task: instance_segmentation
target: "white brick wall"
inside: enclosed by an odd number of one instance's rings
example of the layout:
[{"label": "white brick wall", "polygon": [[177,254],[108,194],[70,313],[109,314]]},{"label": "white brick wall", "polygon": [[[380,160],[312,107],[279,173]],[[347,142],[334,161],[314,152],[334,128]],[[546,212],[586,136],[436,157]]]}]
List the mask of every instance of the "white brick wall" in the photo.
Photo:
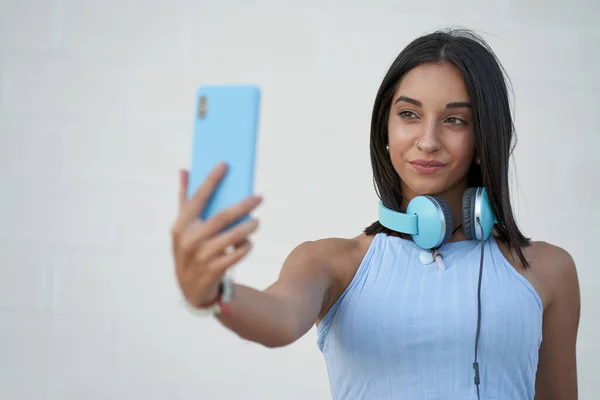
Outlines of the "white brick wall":
[{"label": "white brick wall", "polygon": [[600,214],[596,212],[600,163],[596,157],[600,139],[596,121],[600,80],[598,73],[600,33],[597,23],[600,7],[594,0],[572,0],[566,8],[557,1],[357,1],[303,1],[292,5],[274,1],[0,0],[0,399],[327,399],[329,394],[325,367],[312,331],[291,347],[271,351],[242,341],[211,320],[192,318],[182,306],[170,263],[169,228],[176,211],[177,169],[188,164],[195,90],[203,82],[253,82],[264,89],[256,189],[267,197],[257,214],[262,223],[253,254],[236,270],[239,280],[260,288],[271,283],[288,252],[300,241],[327,236],[353,236],[376,217],[368,154],[368,127],[373,97],[386,68],[402,47],[419,34],[448,25],[464,25],[484,34],[499,55],[514,82],[519,140],[516,155],[519,188],[515,193],[521,224],[528,235],[564,246],[572,253],[579,267],[583,306],[579,345],[580,399],[592,399],[597,391],[594,369],[600,356],[595,311],[600,305],[600,274],[593,253]]}]

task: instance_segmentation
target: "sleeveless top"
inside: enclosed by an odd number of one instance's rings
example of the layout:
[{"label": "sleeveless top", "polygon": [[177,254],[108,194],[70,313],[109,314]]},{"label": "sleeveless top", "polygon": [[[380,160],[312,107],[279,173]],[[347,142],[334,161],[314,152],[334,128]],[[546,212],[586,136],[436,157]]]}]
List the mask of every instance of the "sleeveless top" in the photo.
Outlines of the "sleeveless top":
[{"label": "sleeveless top", "polygon": [[[477,399],[473,368],[477,317],[477,289],[482,242],[471,240],[446,243],[440,250],[445,267],[442,271],[435,262],[425,265],[418,259],[422,250],[412,241],[381,233],[376,235],[348,287],[317,326],[317,344],[325,359],[332,398],[336,400],[393,400]],[[511,266],[500,251],[494,238],[490,236],[485,243],[481,295],[481,323],[478,356],[481,382],[479,386],[481,399],[522,400],[534,398],[538,353],[542,338],[542,323],[543,305],[540,297],[529,282]]]}]

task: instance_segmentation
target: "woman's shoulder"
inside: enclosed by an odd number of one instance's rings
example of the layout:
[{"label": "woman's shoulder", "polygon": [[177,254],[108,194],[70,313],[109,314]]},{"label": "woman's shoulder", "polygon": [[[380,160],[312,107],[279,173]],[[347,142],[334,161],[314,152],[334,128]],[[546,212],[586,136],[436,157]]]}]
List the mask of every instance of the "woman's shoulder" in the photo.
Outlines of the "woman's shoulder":
[{"label": "woman's shoulder", "polygon": [[569,295],[569,291],[578,291],[577,272],[574,260],[570,253],[564,248],[546,241],[532,241],[526,246],[522,247],[523,254],[529,265],[528,269],[520,262],[514,249],[509,250],[507,245],[498,239],[500,249],[505,257],[515,269],[531,282],[542,298],[545,309],[558,296]]},{"label": "woman's shoulder", "polygon": [[307,262],[325,269],[326,273],[331,279],[331,285],[328,290],[318,321],[324,316],[341,295],[352,280],[357,271],[375,236],[362,233],[360,235],[350,238],[332,237],[303,242],[294,250],[301,253],[301,257]]},{"label": "woman's shoulder", "polygon": [[564,297],[578,296],[578,281],[576,264],[571,254],[565,249],[557,245],[543,241],[536,241],[531,243],[531,269],[539,276],[543,279],[550,288],[550,304],[554,300],[560,300]]},{"label": "woman's shoulder", "polygon": [[573,259],[570,253],[565,249],[557,245],[544,241],[532,241],[529,247],[531,257],[535,258],[543,264],[547,266],[545,269],[546,272],[555,273],[567,269],[571,269],[575,268]]},{"label": "woman's shoulder", "polygon": [[336,265],[358,258],[362,258],[369,248],[374,237],[363,233],[357,236],[348,238],[336,237],[330,237],[306,241],[297,246],[294,251],[301,253],[308,258],[332,265]]},{"label": "woman's shoulder", "polygon": [[565,249],[555,244],[544,241],[532,241],[529,246],[524,249],[524,254],[530,265],[532,272],[554,286],[559,285],[565,279],[569,279],[574,274],[576,274],[576,268],[574,260],[570,253]]}]

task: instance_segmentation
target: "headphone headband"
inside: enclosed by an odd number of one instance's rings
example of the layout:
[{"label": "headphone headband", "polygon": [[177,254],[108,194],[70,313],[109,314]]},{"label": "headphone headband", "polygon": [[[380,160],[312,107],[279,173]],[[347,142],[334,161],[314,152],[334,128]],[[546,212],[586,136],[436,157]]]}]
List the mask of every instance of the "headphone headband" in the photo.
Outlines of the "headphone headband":
[{"label": "headphone headband", "polygon": [[379,222],[385,227],[395,231],[413,235],[418,234],[417,216],[416,214],[410,215],[403,213],[394,211],[386,207],[380,199],[379,204]]}]

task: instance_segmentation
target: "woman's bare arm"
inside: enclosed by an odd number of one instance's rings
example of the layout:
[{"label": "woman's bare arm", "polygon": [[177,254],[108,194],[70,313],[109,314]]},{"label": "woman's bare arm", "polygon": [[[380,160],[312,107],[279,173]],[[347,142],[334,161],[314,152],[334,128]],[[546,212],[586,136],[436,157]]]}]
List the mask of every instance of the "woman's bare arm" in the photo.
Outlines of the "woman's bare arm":
[{"label": "woman's bare arm", "polygon": [[537,376],[536,381],[536,400],[574,400],[578,398],[578,393],[576,359],[576,341],[580,316],[580,295],[579,284],[575,264],[570,255],[565,250],[547,244],[544,249],[543,264],[539,266],[545,269],[544,273],[549,275],[547,280],[553,286],[552,295],[549,303],[544,313],[543,334],[543,339],[540,350]]},{"label": "woman's bare arm", "polygon": [[244,339],[256,342],[268,347],[278,347],[290,344],[304,335],[314,324],[320,312],[332,280],[322,248],[327,246],[327,240],[315,242],[305,242],[294,249],[286,259],[276,282],[263,291],[258,290],[242,285],[234,285],[234,292],[230,306],[230,315],[221,314],[217,317],[221,323]]}]

